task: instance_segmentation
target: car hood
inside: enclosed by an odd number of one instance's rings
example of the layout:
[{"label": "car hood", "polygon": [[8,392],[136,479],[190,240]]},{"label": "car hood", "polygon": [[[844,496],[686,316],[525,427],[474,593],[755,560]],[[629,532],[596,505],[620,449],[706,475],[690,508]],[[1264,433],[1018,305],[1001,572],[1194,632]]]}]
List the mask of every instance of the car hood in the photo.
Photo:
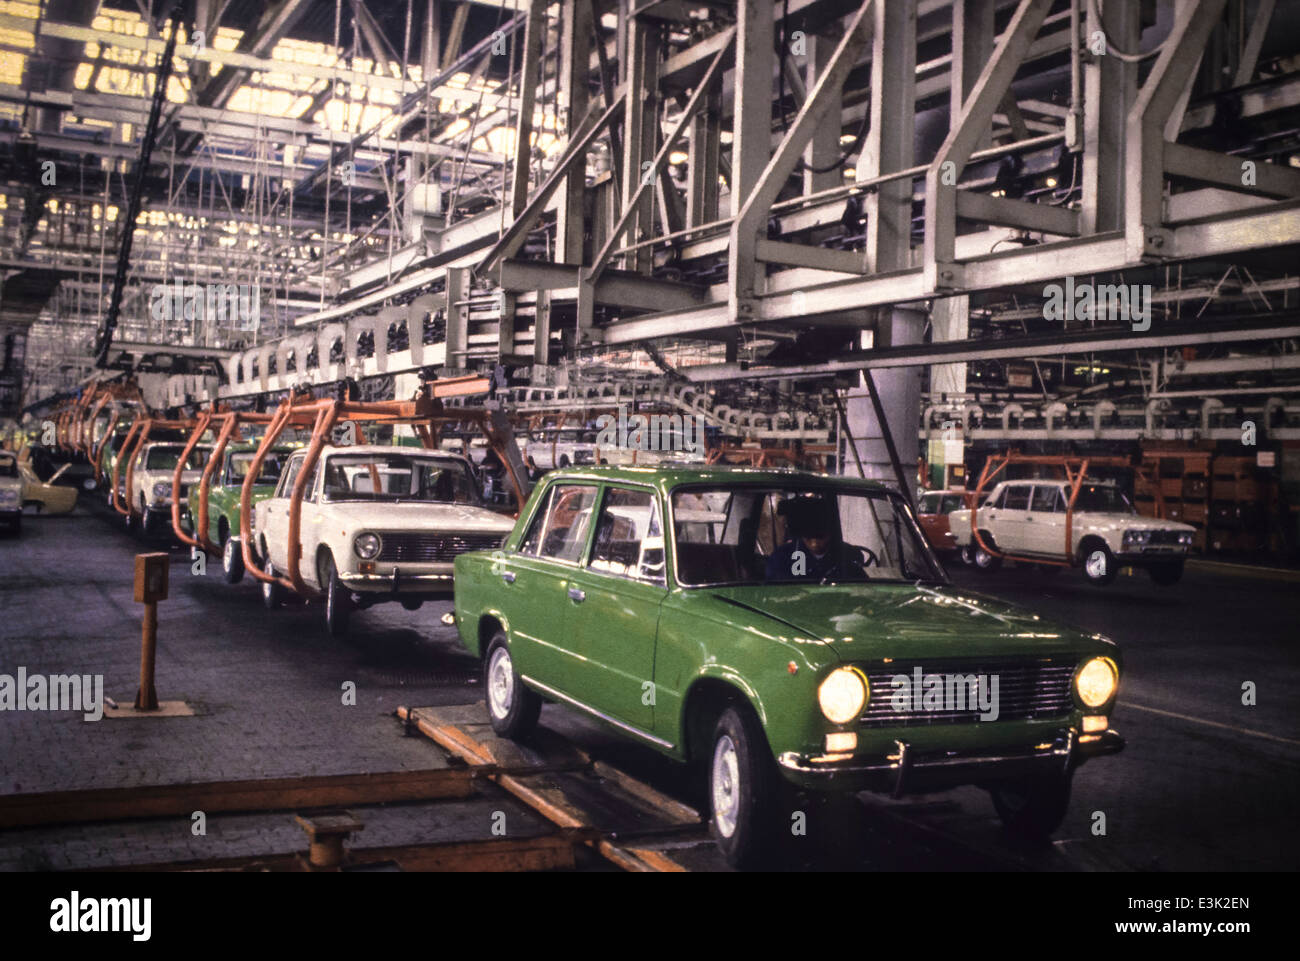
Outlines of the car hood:
[{"label": "car hood", "polygon": [[1181,522],[1118,512],[1076,512],[1075,524],[1087,523],[1088,527],[1133,530],[1159,530],[1196,531],[1194,526]]},{"label": "car hood", "polygon": [[481,507],[469,505],[410,502],[332,502],[325,504],[322,513],[347,524],[353,529],[413,531],[473,531],[496,532],[504,535],[513,530],[515,519]]},{"label": "car hood", "polygon": [[20,478],[0,477],[0,489],[8,489],[21,490],[24,482]]},{"label": "car hood", "polygon": [[719,603],[778,621],[809,639],[820,640],[846,661],[863,661],[887,657],[899,660],[927,657],[957,657],[987,655],[1039,655],[1088,652],[1114,647],[1106,638],[1051,622],[1026,610],[990,597],[943,586],[868,583],[832,585],[761,585],[707,589]]},{"label": "car hood", "polygon": [[[174,476],[174,470],[145,470],[137,468],[134,473],[134,478],[138,481],[150,484],[154,483],[171,482]],[[197,483],[201,478],[202,470],[188,470],[181,473],[181,482],[188,485]]]}]

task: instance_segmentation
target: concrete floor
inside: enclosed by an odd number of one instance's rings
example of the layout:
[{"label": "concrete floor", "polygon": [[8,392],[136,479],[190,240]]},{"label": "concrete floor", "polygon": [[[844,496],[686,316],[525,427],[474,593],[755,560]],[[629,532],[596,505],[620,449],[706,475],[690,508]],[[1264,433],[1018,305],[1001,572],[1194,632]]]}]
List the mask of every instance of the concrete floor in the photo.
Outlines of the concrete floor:
[{"label": "concrete floor", "polygon": [[[1122,644],[1127,670],[1114,723],[1129,740],[1127,751],[1080,769],[1070,815],[1050,847],[1019,849],[1002,835],[987,795],[973,788],[899,801],[873,796],[794,799],[806,808],[808,834],[788,841],[783,859],[791,869],[988,870],[1292,870],[1300,860],[1293,813],[1300,799],[1300,719],[1295,692],[1300,673],[1294,624],[1300,583],[1193,571],[1173,588],[1158,588],[1144,575],[1122,576],[1108,588],[1091,588],[1076,571],[1050,576],[1010,566],[992,575],[955,568],[957,584],[1024,604],[1045,615],[1109,635]],[[421,738],[404,738],[390,713],[398,706],[466,703],[480,698],[475,666],[440,620],[449,604],[428,604],[416,613],[388,604],[354,615],[365,641],[355,645],[327,637],[315,606],[264,611],[255,582],[226,586],[213,559],[204,577],[193,574],[188,552],[172,550],[171,597],[159,607],[158,696],[190,702],[196,717],[84,723],[76,714],[14,712],[0,716],[0,793],[440,767],[443,753]],[[25,666],[29,673],[103,673],[107,695],[128,704],[134,695],[138,669],[140,608],[131,598],[131,555],[167,544],[144,545],[104,514],[80,511],[71,517],[28,518],[21,540],[0,539],[0,674]],[[0,869],[75,868],[275,852],[302,848],[302,834],[283,814],[210,817],[207,837],[194,838],[187,822],[147,821],[0,832]],[[359,843],[375,845],[490,836],[493,811],[505,809],[520,834],[543,829],[541,818],[491,787],[466,802],[394,806],[374,812]],[[588,750],[688,803],[704,806],[699,777],[647,750],[616,738],[570,713],[548,705],[542,720]],[[709,844],[690,843],[674,854],[692,868],[719,869],[723,864]],[[1244,681],[1257,684],[1258,706],[1241,706]],[[342,687],[356,684],[357,706],[343,705]],[[1106,835],[1093,835],[1096,811],[1106,815]]]}]

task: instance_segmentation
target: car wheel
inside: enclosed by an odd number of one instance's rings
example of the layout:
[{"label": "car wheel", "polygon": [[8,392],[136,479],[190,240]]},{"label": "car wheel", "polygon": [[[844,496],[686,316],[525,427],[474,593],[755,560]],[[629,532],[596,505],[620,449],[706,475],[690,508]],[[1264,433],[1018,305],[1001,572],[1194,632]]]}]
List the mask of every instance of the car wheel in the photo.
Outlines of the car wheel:
[{"label": "car wheel", "polygon": [[499,736],[517,740],[526,737],[535,727],[540,714],[541,700],[537,694],[525,686],[515,671],[506,635],[499,630],[490,642],[484,662],[484,685],[489,716],[493,730]]},{"label": "car wheel", "polygon": [[1182,560],[1152,565],[1149,569],[1150,576],[1154,583],[1161,586],[1168,586],[1178,583],[1181,579],[1184,569],[1184,562]]},{"label": "car wheel", "polygon": [[1093,542],[1082,551],[1082,566],[1086,579],[1091,583],[1101,586],[1110,584],[1118,574],[1118,566],[1114,555],[1104,543]]},{"label": "car wheel", "polygon": [[[279,607],[283,599],[284,587],[277,581],[261,581],[263,605],[267,610],[274,610]],[[275,576],[276,572],[270,559],[268,550],[263,569],[264,573],[271,576]]]},{"label": "car wheel", "polygon": [[340,580],[332,554],[327,552],[324,556],[319,576],[325,588],[325,616],[327,631],[331,636],[340,637],[347,633],[348,624],[353,605],[350,593]]},{"label": "car wheel", "polygon": [[245,572],[243,556],[239,539],[228,534],[223,542],[222,558],[223,578],[227,584],[237,584],[243,579]]},{"label": "car wheel", "polygon": [[156,513],[142,505],[141,510],[141,528],[143,535],[147,538],[151,538],[158,534],[160,523]]},{"label": "car wheel", "polygon": [[[994,571],[1000,568],[1002,563],[1002,558],[989,552],[973,541],[973,561],[976,568],[982,571]],[[992,537],[987,532],[981,531],[980,536],[986,543],[993,544]]]},{"label": "car wheel", "polygon": [[419,599],[412,599],[408,598],[401,601],[401,605],[405,610],[414,612],[419,610],[422,607],[423,601]]},{"label": "car wheel", "polygon": [[711,829],[719,848],[730,865],[739,869],[760,867],[765,863],[777,832],[771,822],[771,812],[775,801],[776,775],[767,742],[757,717],[746,707],[729,707],[722,713],[715,727],[708,769],[708,793],[711,816]]},{"label": "car wheel", "polygon": [[1025,840],[1044,841],[1062,824],[1069,805],[1072,777],[1068,774],[1054,774],[995,786],[990,791],[995,808],[1008,833]]}]

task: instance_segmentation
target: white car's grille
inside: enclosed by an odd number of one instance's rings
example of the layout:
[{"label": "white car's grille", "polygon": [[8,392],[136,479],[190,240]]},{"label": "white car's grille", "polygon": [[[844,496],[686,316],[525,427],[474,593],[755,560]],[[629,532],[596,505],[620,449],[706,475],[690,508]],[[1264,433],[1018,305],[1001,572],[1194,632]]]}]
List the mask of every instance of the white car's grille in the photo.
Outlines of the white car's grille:
[{"label": "white car's grille", "polygon": [[450,563],[461,553],[478,550],[492,550],[500,547],[508,535],[494,532],[425,532],[393,531],[389,532],[378,532],[382,542],[382,548],[377,559],[382,562],[399,563]]}]

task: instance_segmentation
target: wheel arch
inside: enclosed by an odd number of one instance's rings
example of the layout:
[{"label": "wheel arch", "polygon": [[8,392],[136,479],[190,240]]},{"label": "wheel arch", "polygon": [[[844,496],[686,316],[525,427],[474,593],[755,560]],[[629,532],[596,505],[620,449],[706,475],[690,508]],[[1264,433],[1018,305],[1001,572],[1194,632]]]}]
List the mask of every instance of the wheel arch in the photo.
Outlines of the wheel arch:
[{"label": "wheel arch", "polygon": [[498,610],[488,610],[479,615],[473,635],[475,646],[474,654],[481,659],[485,656],[487,647],[493,636],[499,631],[505,633],[508,643],[511,633],[507,619]]},{"label": "wheel arch", "polygon": [[766,727],[761,702],[751,687],[735,674],[722,675],[702,674],[691,683],[683,699],[681,719],[681,748],[684,760],[690,762],[709,755],[714,724],[727,707],[743,705],[755,713],[761,726]]}]

